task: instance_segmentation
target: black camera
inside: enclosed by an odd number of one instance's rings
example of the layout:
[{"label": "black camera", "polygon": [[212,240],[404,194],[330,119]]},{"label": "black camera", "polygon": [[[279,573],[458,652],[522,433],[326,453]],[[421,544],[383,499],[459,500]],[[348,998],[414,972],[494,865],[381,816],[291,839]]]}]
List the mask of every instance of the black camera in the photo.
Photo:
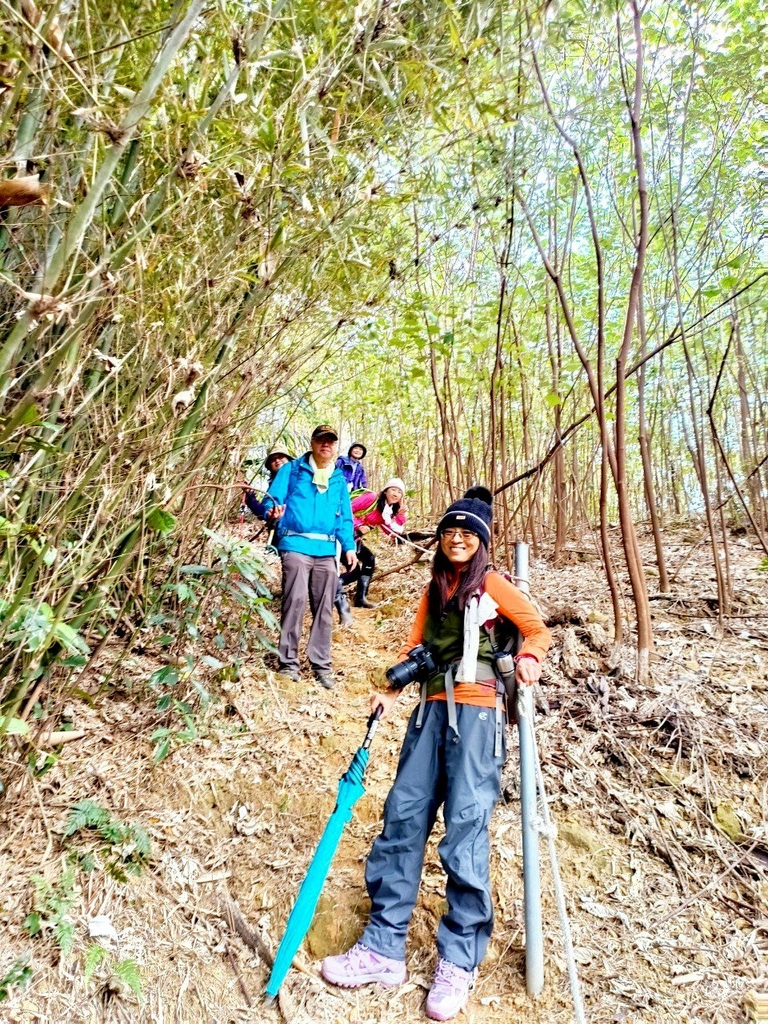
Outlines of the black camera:
[{"label": "black camera", "polygon": [[406,659],[387,670],[386,676],[392,688],[400,691],[413,681],[425,681],[437,671],[437,667],[428,648],[423,645],[418,645],[408,652]]}]

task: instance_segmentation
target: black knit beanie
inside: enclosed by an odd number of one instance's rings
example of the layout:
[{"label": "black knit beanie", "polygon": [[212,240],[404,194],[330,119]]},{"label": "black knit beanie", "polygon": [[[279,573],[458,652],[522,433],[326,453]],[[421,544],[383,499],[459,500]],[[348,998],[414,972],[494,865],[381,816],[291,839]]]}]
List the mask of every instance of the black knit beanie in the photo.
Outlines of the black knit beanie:
[{"label": "black knit beanie", "polygon": [[478,535],[487,547],[490,542],[490,526],[493,514],[491,504],[477,497],[463,497],[450,505],[441,519],[437,529],[437,535],[440,536],[446,528],[455,527],[470,530]]}]

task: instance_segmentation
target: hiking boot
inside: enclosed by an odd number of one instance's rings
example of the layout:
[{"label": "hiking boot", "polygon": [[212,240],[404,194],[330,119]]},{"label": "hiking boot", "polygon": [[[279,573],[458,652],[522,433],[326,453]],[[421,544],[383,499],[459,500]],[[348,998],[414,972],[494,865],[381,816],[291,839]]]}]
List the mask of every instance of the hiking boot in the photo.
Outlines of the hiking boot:
[{"label": "hiking boot", "polygon": [[294,682],[300,682],[300,674],[297,667],[288,665],[279,665],[277,672],[278,676],[282,676],[287,678]]},{"label": "hiking boot", "polygon": [[440,957],[437,964],[432,986],[428,995],[426,1005],[426,1014],[431,1020],[446,1021],[456,1016],[466,1005],[477,974],[477,969],[467,971]]},{"label": "hiking boot", "polygon": [[314,669],[314,677],[325,689],[332,689],[335,684],[335,680],[333,674],[330,670],[320,669]]},{"label": "hiking boot", "polygon": [[358,580],[356,589],[355,600],[355,606],[371,609],[376,607],[376,604],[371,602],[368,598],[368,592],[372,578],[371,575],[361,575]]},{"label": "hiking boot", "polygon": [[377,982],[387,988],[400,986],[406,979],[406,970],[404,962],[388,958],[374,951],[362,943],[358,941],[346,954],[326,957],[322,962],[321,973],[326,981],[345,988],[355,988],[367,984]]},{"label": "hiking boot", "polygon": [[341,580],[339,580],[335,597],[334,602],[335,607],[338,612],[340,621],[342,628],[347,628],[353,625],[353,618],[347,597],[342,585]]}]

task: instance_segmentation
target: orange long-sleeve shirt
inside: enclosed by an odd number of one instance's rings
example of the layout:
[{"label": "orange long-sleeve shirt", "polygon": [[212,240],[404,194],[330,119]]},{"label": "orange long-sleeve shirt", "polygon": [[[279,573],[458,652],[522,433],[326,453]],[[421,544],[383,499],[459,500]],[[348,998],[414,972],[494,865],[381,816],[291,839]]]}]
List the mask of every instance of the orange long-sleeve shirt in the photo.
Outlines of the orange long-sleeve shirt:
[{"label": "orange long-sleeve shirt", "polygon": [[[541,663],[551,644],[551,635],[535,608],[515,585],[494,570],[485,576],[484,589],[498,606],[499,613],[516,625],[525,639],[519,653],[531,654]],[[490,686],[477,683],[466,683],[458,682],[455,686],[455,702],[491,708],[495,706],[495,692]],[[428,613],[428,587],[423,594],[407,640],[400,652],[400,660],[404,659],[409,650],[423,642],[425,625]],[[428,699],[433,700],[446,700],[446,693],[440,693]]]}]

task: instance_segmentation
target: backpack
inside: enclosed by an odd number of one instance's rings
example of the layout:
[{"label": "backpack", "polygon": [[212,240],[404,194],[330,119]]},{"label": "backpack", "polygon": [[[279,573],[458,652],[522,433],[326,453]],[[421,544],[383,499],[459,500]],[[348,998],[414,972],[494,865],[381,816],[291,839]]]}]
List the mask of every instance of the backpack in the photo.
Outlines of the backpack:
[{"label": "backpack", "polygon": [[[368,506],[353,512],[353,516],[357,518],[365,516],[371,513],[376,507],[378,500],[378,495],[375,495],[372,503]],[[368,488],[358,488],[350,492],[350,503],[356,497],[366,493],[371,489]]]}]

